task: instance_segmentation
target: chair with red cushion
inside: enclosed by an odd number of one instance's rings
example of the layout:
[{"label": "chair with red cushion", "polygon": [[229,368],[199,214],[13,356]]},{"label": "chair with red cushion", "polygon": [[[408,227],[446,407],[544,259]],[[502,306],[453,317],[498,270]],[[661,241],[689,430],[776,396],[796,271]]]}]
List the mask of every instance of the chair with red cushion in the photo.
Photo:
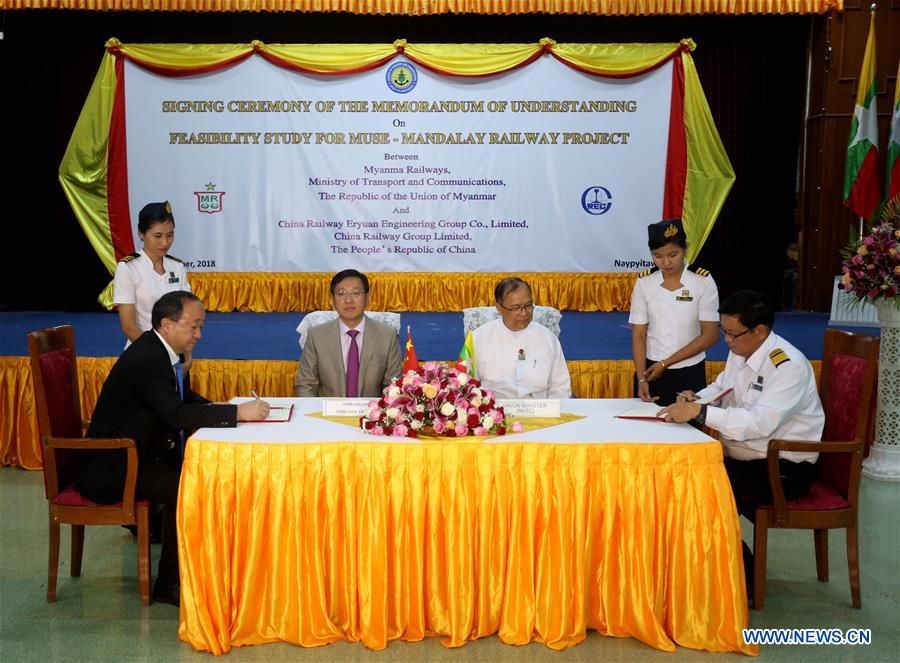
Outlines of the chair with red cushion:
[{"label": "chair with red cushion", "polygon": [[[798,441],[770,440],[768,447],[767,461],[773,504],[758,507],[755,513],[754,536],[754,586],[753,608],[763,609],[765,597],[767,532],[769,528],[813,529],[814,537],[817,577],[824,582],[828,580],[828,529],[846,528],[848,562],[852,602],[855,608],[861,608],[858,550],[858,497],[864,445],[874,404],[879,340],[874,337],[830,329],[826,331],[819,391],[825,414],[825,422],[822,441]],[[787,503],[780,480],[778,459],[780,451],[816,451],[820,454],[816,464],[816,478],[808,495]]]},{"label": "chair with red cushion", "polygon": [[[65,325],[29,332],[28,341],[43,457],[43,470],[46,496],[49,504],[49,557],[47,601],[55,603],[60,541],[60,524],[72,525],[71,548],[71,576],[80,577],[85,525],[137,525],[139,591],[142,605],[150,605],[150,573],[149,501],[134,501],[138,462],[136,445],[132,439],[84,439],[80,402],[73,328]],[[80,495],[73,485],[83,466],[89,451],[124,449],[127,457],[127,470],[122,502],[115,504],[97,504]]]}]

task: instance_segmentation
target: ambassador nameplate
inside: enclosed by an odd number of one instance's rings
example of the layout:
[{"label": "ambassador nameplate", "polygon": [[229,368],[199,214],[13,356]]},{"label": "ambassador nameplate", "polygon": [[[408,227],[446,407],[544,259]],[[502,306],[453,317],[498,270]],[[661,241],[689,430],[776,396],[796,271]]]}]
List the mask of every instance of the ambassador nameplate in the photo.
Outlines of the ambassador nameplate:
[{"label": "ambassador nameplate", "polygon": [[323,400],[323,406],[322,415],[328,417],[338,417],[361,416],[365,415],[369,409],[368,403],[373,399],[368,398],[358,399],[327,398]]}]

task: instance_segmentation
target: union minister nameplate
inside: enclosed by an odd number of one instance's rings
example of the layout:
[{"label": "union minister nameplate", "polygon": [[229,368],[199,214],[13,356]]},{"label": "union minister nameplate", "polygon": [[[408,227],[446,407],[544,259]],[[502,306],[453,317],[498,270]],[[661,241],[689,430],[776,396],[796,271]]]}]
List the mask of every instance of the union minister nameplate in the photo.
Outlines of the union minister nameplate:
[{"label": "union minister nameplate", "polygon": [[323,400],[323,416],[341,417],[358,416],[364,416],[368,411],[368,404],[372,399],[368,398],[360,399],[327,398]]},{"label": "union minister nameplate", "polygon": [[556,418],[560,417],[560,399],[497,399],[496,404],[504,408],[505,413],[509,416],[518,417],[545,417]]}]

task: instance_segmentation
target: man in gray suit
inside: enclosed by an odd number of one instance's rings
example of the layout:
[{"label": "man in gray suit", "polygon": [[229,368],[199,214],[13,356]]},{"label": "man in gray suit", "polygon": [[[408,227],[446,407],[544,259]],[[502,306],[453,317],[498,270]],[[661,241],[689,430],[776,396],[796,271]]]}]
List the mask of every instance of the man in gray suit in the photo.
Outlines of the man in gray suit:
[{"label": "man in gray suit", "polygon": [[330,286],[333,305],[339,316],[336,320],[310,328],[302,352],[294,386],[295,395],[301,397],[378,397],[391,379],[401,373],[402,364],[397,336],[393,328],[363,315],[368,302],[369,284],[367,277],[355,269],[340,271],[332,278]]}]

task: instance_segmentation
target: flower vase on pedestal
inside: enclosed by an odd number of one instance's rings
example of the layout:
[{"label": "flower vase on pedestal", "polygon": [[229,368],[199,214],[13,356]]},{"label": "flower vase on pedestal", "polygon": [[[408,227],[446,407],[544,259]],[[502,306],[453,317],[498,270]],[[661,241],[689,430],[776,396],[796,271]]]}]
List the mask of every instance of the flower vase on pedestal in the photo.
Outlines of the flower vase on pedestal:
[{"label": "flower vase on pedestal", "polygon": [[862,474],[871,478],[890,481],[900,481],[900,305],[889,300],[882,300],[877,305],[881,331],[879,356],[878,391],[875,438],[868,457],[863,462]]}]

